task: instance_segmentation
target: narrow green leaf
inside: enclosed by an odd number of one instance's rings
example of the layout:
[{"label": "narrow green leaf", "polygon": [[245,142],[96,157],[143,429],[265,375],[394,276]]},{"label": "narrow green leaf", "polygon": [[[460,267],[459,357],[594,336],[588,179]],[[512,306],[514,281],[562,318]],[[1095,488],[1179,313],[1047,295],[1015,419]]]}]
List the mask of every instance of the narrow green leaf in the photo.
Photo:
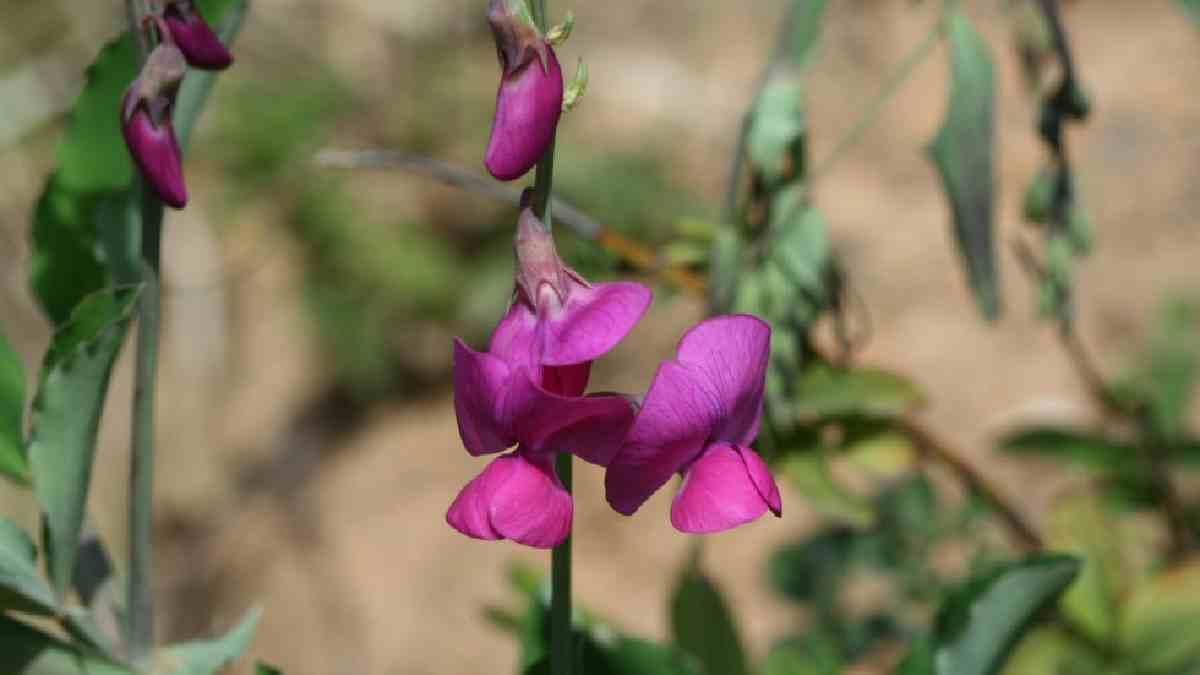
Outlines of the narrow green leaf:
[{"label": "narrow green leaf", "polygon": [[53,616],[58,605],[54,593],[45,583],[38,572],[35,545],[29,536],[19,527],[7,519],[0,517],[0,612],[7,609]]},{"label": "narrow green leaf", "polygon": [[0,673],[7,675],[134,675],[131,671],[89,651],[64,643],[13,618],[0,614]]},{"label": "narrow green leaf", "polygon": [[1196,672],[1183,667],[1200,659],[1200,632],[1196,628],[1200,623],[1200,561],[1193,560],[1185,565],[1161,574],[1134,590],[1125,605],[1122,617],[1122,636],[1121,645],[1143,672],[1166,673]]},{"label": "narrow green leaf", "polygon": [[256,675],[283,675],[283,672],[277,668],[262,662],[258,662],[256,665]]},{"label": "narrow green leaf", "polygon": [[732,308],[738,293],[739,279],[744,266],[743,261],[744,242],[733,227],[721,227],[714,235],[710,254],[708,287],[710,307],[717,313],[728,313]]},{"label": "narrow green leaf", "polygon": [[722,594],[713,581],[690,565],[680,578],[673,595],[671,609],[671,621],[673,638],[676,646],[696,657],[704,667],[706,673],[728,675],[745,675],[748,671],[747,662],[734,618]]},{"label": "narrow green leaf", "polygon": [[806,419],[848,416],[895,416],[905,414],[923,403],[924,397],[916,384],[900,375],[879,369],[867,368],[845,369],[825,363],[813,363],[802,372],[793,384],[797,415]]},{"label": "narrow green leaf", "polygon": [[38,393],[34,400],[28,451],[37,498],[44,515],[48,573],[57,592],[61,597],[70,583],[82,527],[98,428],[112,368],[123,342],[138,295],[136,289],[125,288],[91,294],[76,309],[69,320],[55,335],[45,357]]},{"label": "narrow green leaf", "polygon": [[1001,566],[989,573],[974,577],[945,600],[939,612],[934,631],[933,662],[935,675],[992,675],[1000,669],[1020,637],[1035,624],[1040,610],[1051,604],[1066,590],[1080,570],[1080,561],[1070,556],[1034,556]]},{"label": "narrow green leaf", "polygon": [[1040,455],[1053,459],[1108,470],[1119,470],[1137,460],[1137,451],[1133,446],[1098,434],[1062,427],[1041,426],[1026,428],[1013,432],[999,441],[997,448],[1005,452]]},{"label": "narrow green leaf", "polygon": [[216,639],[190,642],[169,647],[161,651],[156,657],[154,675],[214,675],[222,668],[228,666],[244,653],[253,637],[261,614],[260,610],[252,609],[236,627],[222,637]]},{"label": "narrow green leaf", "polygon": [[980,309],[987,318],[996,318],[1000,310],[998,275],[993,242],[993,175],[994,105],[995,87],[992,61],[986,44],[961,11],[955,11],[947,18],[951,71],[949,105],[943,125],[928,151],[941,176],[953,215],[956,237]]},{"label": "narrow green leaf", "polygon": [[792,20],[788,54],[793,63],[801,66],[806,65],[810,57],[811,53],[819,38],[822,18],[829,0],[793,0]]},{"label": "narrow green leaf", "polygon": [[1077,580],[1063,596],[1060,605],[1062,612],[1079,629],[1099,643],[1109,644],[1117,639],[1120,598],[1124,595],[1126,577],[1123,563],[1120,530],[1113,527],[1111,515],[1105,511],[1097,496],[1083,493],[1059,501],[1051,512],[1046,534],[1047,545],[1052,550],[1078,555],[1083,562],[1083,567]]},{"label": "narrow green leaf", "polygon": [[24,430],[23,426],[25,397],[24,369],[20,357],[10,345],[4,333],[0,330],[0,474],[8,477],[23,485],[28,484],[29,478],[28,464],[24,451]]}]

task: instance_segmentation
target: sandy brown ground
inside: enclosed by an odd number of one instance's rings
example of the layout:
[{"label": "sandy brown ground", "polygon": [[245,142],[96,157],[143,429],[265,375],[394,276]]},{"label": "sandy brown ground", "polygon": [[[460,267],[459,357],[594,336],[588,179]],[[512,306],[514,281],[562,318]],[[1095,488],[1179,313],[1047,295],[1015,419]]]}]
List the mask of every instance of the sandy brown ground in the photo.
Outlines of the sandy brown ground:
[{"label": "sandy brown ground", "polygon": [[[173,599],[160,606],[163,627],[226,627],[247,606],[261,603],[267,611],[253,651],[295,675],[336,673],[473,674],[510,673],[516,646],[481,620],[481,607],[509,599],[502,570],[514,558],[545,566],[547,556],[508,544],[471,542],[443,525],[444,510],[460,486],[484,466],[461,450],[447,390],[431,391],[425,400],[376,410],[339,448],[321,448],[332,460],[289,501],[236,498],[229,467],[265,452],[324,378],[297,295],[297,258],[264,206],[218,229],[239,234],[214,237],[199,207],[172,223],[166,252],[170,287],[160,438],[164,513],[160,583]],[[816,186],[816,196],[873,319],[874,337],[861,359],[912,374],[929,392],[928,422],[970,452],[970,460],[1000,480],[1013,500],[1032,513],[1054,488],[1045,467],[1024,465],[990,454],[988,439],[1020,415],[1087,418],[1086,400],[1049,327],[1033,318],[1033,291],[1005,250],[1002,270],[1008,313],[996,326],[982,324],[970,303],[950,242],[946,206],[923,150],[943,114],[945,66],[938,53],[922,65],[873,130]],[[1069,4],[1066,17],[1096,110],[1090,123],[1070,136],[1084,194],[1095,218],[1097,251],[1082,269],[1080,329],[1107,368],[1115,370],[1139,343],[1160,293],[1200,288],[1200,98],[1196,94],[1200,34],[1164,0],[1083,0]],[[567,55],[586,54],[592,71],[586,104],[564,126],[561,142],[633,146],[652,141],[674,153],[675,178],[704,194],[719,194],[733,133],[782,2],[645,4],[617,1],[577,4],[577,31]],[[603,502],[599,471],[577,470],[577,597],[626,628],[660,637],[665,633],[665,592],[689,544],[667,524],[668,495],[659,495],[631,520],[615,515]],[[813,153],[823,158],[894,65],[929,27],[934,4],[883,0],[834,3],[810,89]],[[800,618],[766,591],[762,563],[773,546],[811,527],[816,519],[800,498],[787,492],[785,515],[710,540],[707,565],[730,593],[756,654]],[[395,38],[453,32],[484,3],[357,2],[347,2],[325,44],[330,62],[368,87],[388,79],[369,67]],[[999,0],[970,3],[993,48],[1001,86],[999,176],[1001,242],[1020,231],[1019,193],[1042,159],[1031,131],[1035,110],[1023,92]],[[596,386],[639,390],[700,310],[695,301],[659,301],[653,313],[597,372]],[[0,315],[28,358],[40,354],[45,338],[23,289],[24,257],[4,255]],[[94,501],[103,525],[119,542],[125,424],[106,423]],[[47,158],[5,157],[4,245],[21,252],[23,221]],[[362,179],[388,205],[431,191],[421,179],[379,175]],[[123,367],[110,403],[117,419],[126,411],[130,373]],[[29,504],[10,495],[4,500],[27,523],[34,517]],[[262,0],[259,13],[287,12],[289,0]],[[479,148],[467,147],[454,160],[472,163]],[[658,21],[657,38],[642,22]]]}]

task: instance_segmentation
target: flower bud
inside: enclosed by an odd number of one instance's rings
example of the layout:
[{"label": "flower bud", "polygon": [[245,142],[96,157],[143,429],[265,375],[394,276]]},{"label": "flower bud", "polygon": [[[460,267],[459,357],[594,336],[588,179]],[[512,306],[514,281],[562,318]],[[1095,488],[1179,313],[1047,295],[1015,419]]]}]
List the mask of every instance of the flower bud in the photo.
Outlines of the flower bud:
[{"label": "flower bud", "polygon": [[176,93],[186,69],[183,53],[173,45],[163,42],[151,52],[142,71],[125,93],[121,114],[121,125],[124,138],[131,155],[148,185],[164,203],[174,208],[181,208],[186,204],[187,194],[182,172],[181,153],[175,137],[171,116]]},{"label": "flower bud", "polygon": [[526,190],[514,242],[514,248],[517,262],[515,275],[516,286],[532,309],[546,312],[558,310],[566,302],[569,288],[567,276],[572,273],[559,258],[551,232],[534,214],[528,203],[531,192]]},{"label": "flower bud", "polygon": [[484,163],[491,174],[499,180],[513,180],[525,174],[543,156],[553,140],[562,107],[564,85],[560,66],[552,48],[533,24],[523,0],[492,0],[489,8],[488,19],[493,31],[502,72],[494,118]]},{"label": "flower bud", "polygon": [[196,10],[192,0],[169,0],[164,9],[163,17],[173,40],[182,52],[189,64],[196,68],[212,70],[221,70],[226,68],[233,62],[233,57],[214,32]]}]

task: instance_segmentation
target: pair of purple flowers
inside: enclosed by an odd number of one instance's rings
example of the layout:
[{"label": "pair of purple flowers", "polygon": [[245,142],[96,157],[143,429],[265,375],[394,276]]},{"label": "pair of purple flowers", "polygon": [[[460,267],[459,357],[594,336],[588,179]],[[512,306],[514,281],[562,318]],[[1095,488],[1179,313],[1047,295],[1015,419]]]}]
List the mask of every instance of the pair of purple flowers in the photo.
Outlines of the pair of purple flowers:
[{"label": "pair of purple flowers", "polygon": [[592,363],[624,338],[650,305],[652,292],[641,284],[626,282],[590,284],[560,261],[547,228],[526,205],[521,213],[516,240],[517,267],[514,300],[494,332],[487,352],[476,352],[456,339],[454,365],[455,405],[460,435],[468,452],[476,456],[517,449],[496,459],[462,489],[447,513],[448,524],[466,535],[486,540],[509,539],[532,547],[547,548],[560,544],[571,530],[573,502],[554,472],[554,458],[565,451],[606,469],[606,499],[620,514],[631,515],[677,472],[684,478],[670,512],[674,527],[688,533],[712,533],[753,521],[769,510],[781,514],[781,496],[765,462],[749,447],[758,432],[771,330],[763,321],[748,315],[720,316],[699,323],[682,336],[676,359],[661,364],[639,408],[630,397],[612,394],[584,395]]},{"label": "pair of purple flowers", "polygon": [[148,56],[142,70],[126,91],[122,101],[121,126],[126,145],[146,182],[162,202],[174,208],[183,208],[188,200],[182,169],[182,156],[175,134],[172,119],[175,98],[187,66],[218,71],[232,64],[232,56],[213,31],[196,10],[191,0],[168,0],[161,7],[161,13],[144,17],[142,29],[154,28],[158,43]]}]

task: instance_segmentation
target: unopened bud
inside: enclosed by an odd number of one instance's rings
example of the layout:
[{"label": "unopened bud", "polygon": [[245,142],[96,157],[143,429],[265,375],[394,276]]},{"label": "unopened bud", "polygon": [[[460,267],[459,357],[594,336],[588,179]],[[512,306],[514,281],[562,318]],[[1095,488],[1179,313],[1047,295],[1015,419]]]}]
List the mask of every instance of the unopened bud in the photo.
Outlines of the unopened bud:
[{"label": "unopened bud", "polygon": [[[516,259],[515,281],[520,293],[535,310],[556,308],[565,303],[568,291],[567,270],[558,255],[552,234],[546,226],[533,212],[530,202],[531,191],[527,190],[522,200],[522,208],[514,241],[514,248]],[[545,307],[550,302],[554,307]]]},{"label": "unopened bud", "polygon": [[188,199],[182,172],[181,153],[176,140],[171,117],[175,96],[186,68],[183,55],[173,44],[162,43],[151,52],[142,71],[126,91],[122,102],[121,125],[124,139],[132,157],[148,185],[164,203],[174,208],[182,208]]},{"label": "unopened bud", "polygon": [[189,64],[197,68],[212,70],[220,70],[228,67],[233,61],[232,55],[196,9],[192,0],[168,0],[165,6],[163,16],[171,37],[186,58]]}]

